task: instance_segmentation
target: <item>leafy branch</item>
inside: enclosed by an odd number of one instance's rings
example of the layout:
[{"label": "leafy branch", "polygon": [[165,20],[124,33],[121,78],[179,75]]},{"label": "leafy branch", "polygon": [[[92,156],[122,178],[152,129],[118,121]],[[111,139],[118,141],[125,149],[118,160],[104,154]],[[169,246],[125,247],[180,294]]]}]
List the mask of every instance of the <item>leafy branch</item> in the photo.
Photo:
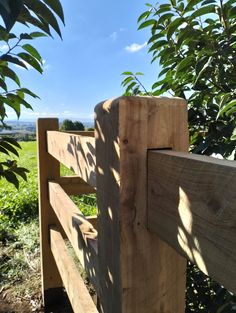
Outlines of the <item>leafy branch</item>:
[{"label": "leafy branch", "polygon": [[[62,36],[58,21],[59,19],[64,25],[64,15],[62,7],[59,0],[5,0],[0,2],[0,15],[5,25],[0,25],[0,41],[9,48],[6,52],[1,51],[0,60],[0,128],[7,128],[5,121],[8,107],[12,108],[19,119],[22,106],[28,109],[33,109],[28,100],[28,97],[39,98],[36,94],[29,89],[21,86],[21,81],[15,71],[13,66],[18,66],[25,69],[32,68],[42,74],[43,72],[43,60],[37,49],[28,41],[33,41],[41,37],[52,36],[52,30],[56,32],[61,39]],[[7,160],[0,163],[0,180],[2,177],[14,184],[18,189],[19,185],[18,176],[26,180],[26,174],[28,170],[17,166],[17,160]],[[0,137],[0,153],[7,155],[9,158],[13,155],[18,157],[17,149],[21,146],[13,139],[4,137]],[[17,23],[25,25],[28,32],[17,34],[12,31]],[[16,84],[16,88],[9,90],[8,85]],[[32,32],[28,31],[32,26],[36,30]]]}]

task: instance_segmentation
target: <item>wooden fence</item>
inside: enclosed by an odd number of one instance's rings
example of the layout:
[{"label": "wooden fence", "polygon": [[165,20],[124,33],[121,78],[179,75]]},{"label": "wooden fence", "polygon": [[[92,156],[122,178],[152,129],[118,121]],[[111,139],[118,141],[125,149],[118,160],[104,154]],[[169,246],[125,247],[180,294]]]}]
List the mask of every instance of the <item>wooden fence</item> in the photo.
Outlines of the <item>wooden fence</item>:
[{"label": "wooden fence", "polygon": [[[204,272],[218,281],[231,291],[236,292],[236,169],[235,162],[188,154],[188,139],[187,110],[185,101],[178,98],[134,97],[123,97],[99,104],[95,109],[95,139],[92,133],[63,133],[58,131],[58,121],[54,119],[38,119],[39,182],[43,297],[45,305],[59,301],[64,285],[74,311],[87,313],[98,312],[68,252],[63,238],[68,238],[96,291],[100,302],[99,311],[105,313],[184,313],[185,303],[186,259],[191,260]],[[95,193],[97,194],[98,217],[85,217],[71,200],[69,195]],[[60,162],[73,170],[78,176],[60,177]]]}]

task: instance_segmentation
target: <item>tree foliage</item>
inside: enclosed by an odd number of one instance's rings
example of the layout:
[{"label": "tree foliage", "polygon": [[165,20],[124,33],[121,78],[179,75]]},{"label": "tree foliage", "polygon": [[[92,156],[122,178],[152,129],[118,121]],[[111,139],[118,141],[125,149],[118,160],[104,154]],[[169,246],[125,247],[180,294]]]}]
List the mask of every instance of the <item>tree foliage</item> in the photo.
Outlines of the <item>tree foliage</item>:
[{"label": "tree foliage", "polygon": [[189,107],[189,117],[191,152],[210,155],[214,153],[220,154],[224,157],[229,157],[233,152],[235,160],[236,121],[235,117],[236,113],[236,13],[235,0],[224,1],[208,0],[192,0],[188,1],[178,0],[168,0],[160,5],[147,4],[147,10],[141,14],[138,20],[139,29],[150,28],[150,37],[148,41],[149,52],[152,56],[152,62],[158,61],[162,69],[150,92],[145,91],[136,74],[129,72],[124,72],[125,77],[122,84],[126,89],[126,94],[151,94],[157,96],[167,93],[187,99]]},{"label": "tree foliage", "polygon": [[[63,24],[64,20],[63,10],[59,0],[2,0],[0,3],[0,14],[4,24],[0,26],[0,40],[1,44],[0,53],[0,128],[6,128],[5,118],[7,117],[7,107],[12,108],[19,119],[22,106],[28,109],[32,109],[28,99],[29,97],[38,98],[38,96],[29,89],[22,86],[19,78],[15,70],[15,66],[26,69],[33,68],[41,74],[43,71],[43,60],[40,54],[31,43],[39,37],[52,36],[52,29],[61,37],[61,33],[58,21],[59,18]],[[18,175],[26,180],[26,176],[27,170],[17,166],[17,160],[7,160],[4,162],[0,162],[0,178],[4,177],[18,188],[19,184]],[[11,154],[18,156],[17,148],[21,148],[15,140],[1,136],[0,141],[0,153],[5,154],[9,159]],[[25,26],[26,32],[18,33],[14,30],[14,25],[18,23]],[[29,31],[32,27],[34,31]]]},{"label": "tree foliage", "polygon": [[65,119],[62,124],[60,128],[61,131],[84,131],[85,129],[85,128],[82,122],[78,121],[73,122],[73,121],[69,119]]},{"label": "tree foliage", "polygon": [[[230,156],[236,159],[235,143],[236,137],[236,13],[235,0],[166,0],[161,4],[146,4],[147,8],[138,19],[139,29],[150,29],[150,37],[148,41],[148,51],[152,56],[152,63],[159,62],[161,69],[156,82],[152,85],[152,89],[148,92],[141,81],[141,73],[134,73],[130,71],[123,73],[124,77],[121,85],[126,88],[125,95],[152,95],[157,96],[169,93],[170,95],[185,98],[188,103],[190,138],[190,151],[200,154],[212,155],[214,153],[220,154],[226,158]],[[236,312],[236,297],[201,272],[189,262],[187,271],[186,313],[195,312],[225,313]]]}]

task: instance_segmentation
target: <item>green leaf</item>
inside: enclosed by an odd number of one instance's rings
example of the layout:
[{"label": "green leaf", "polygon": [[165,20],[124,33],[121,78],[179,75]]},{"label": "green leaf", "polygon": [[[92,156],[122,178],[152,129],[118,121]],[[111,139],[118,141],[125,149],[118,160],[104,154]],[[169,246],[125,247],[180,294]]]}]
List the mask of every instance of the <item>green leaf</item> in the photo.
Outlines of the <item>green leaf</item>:
[{"label": "green leaf", "polygon": [[194,59],[195,58],[191,55],[187,57],[182,60],[178,65],[176,69],[176,75],[177,77],[180,73],[181,72],[184,70],[186,70],[186,68],[188,68],[193,65],[192,62]]},{"label": "green leaf", "polygon": [[150,9],[149,11],[146,11],[141,14],[138,18],[137,22],[140,23],[141,21],[142,20],[147,18],[151,13]]},{"label": "green leaf", "polygon": [[9,155],[9,152],[5,149],[3,147],[2,148],[0,144],[0,152],[4,154]]},{"label": "green leaf", "polygon": [[0,142],[0,146],[7,150],[8,151],[19,157],[19,155],[17,151],[13,146],[6,142],[2,140]]},{"label": "green leaf", "polygon": [[170,19],[174,16],[176,16],[172,13],[168,13],[164,14],[159,18],[158,23],[163,24],[166,20]]},{"label": "green leaf", "polygon": [[4,80],[2,79],[0,79],[0,87],[5,91],[7,91],[7,86]]},{"label": "green leaf", "polygon": [[26,181],[27,181],[27,177],[26,173],[30,173],[28,172],[30,171],[25,168],[21,167],[16,167],[15,169],[14,167],[14,171],[13,169],[14,173],[16,173],[18,175]]},{"label": "green leaf", "polygon": [[28,8],[29,9],[33,11],[37,16],[41,17],[41,22],[45,21],[46,22],[56,31],[58,35],[62,38],[60,29],[57,21],[55,17],[48,7],[42,2],[38,0],[24,0],[25,3]]},{"label": "green leaf", "polygon": [[156,41],[157,39],[162,38],[166,35],[163,35],[165,34],[159,33],[157,34],[156,34],[150,37],[150,38],[147,43],[148,44],[149,44]]},{"label": "green leaf", "polygon": [[130,76],[126,78],[122,81],[122,86],[124,87],[129,83],[134,80],[134,78]]},{"label": "green leaf", "polygon": [[127,86],[126,91],[127,94],[130,90],[132,90],[133,87],[137,85],[137,83],[136,82],[132,82],[131,84]]},{"label": "green leaf", "polygon": [[21,33],[20,35],[20,39],[25,40],[32,40],[33,39],[29,34],[25,33]]},{"label": "green leaf", "polygon": [[20,89],[19,90],[19,91],[23,91],[22,92],[27,94],[33,97],[33,98],[37,98],[40,99],[37,95],[28,89],[26,88],[22,88]]},{"label": "green leaf", "polygon": [[8,0],[1,0],[0,5],[0,14],[4,22],[6,27],[6,31],[9,32],[15,23],[22,9],[23,5],[23,4],[22,0],[6,1]]},{"label": "green leaf", "polygon": [[18,190],[19,187],[19,182],[15,174],[11,171],[5,171],[4,174],[4,176],[8,182],[12,183]]},{"label": "green leaf", "polygon": [[149,48],[148,52],[149,51],[150,52],[154,50],[156,50],[162,47],[166,47],[166,46],[168,43],[169,42],[165,40],[161,40],[156,42]]},{"label": "green leaf", "polygon": [[36,59],[29,54],[28,53],[20,52],[22,53],[18,53],[18,56],[23,60],[33,67],[34,68],[39,72],[42,74],[43,70],[42,68]]},{"label": "green leaf", "polygon": [[21,47],[35,58],[42,64],[42,59],[40,55],[36,49],[31,45],[30,44],[26,44]]},{"label": "green leaf", "polygon": [[155,89],[160,86],[164,83],[165,83],[165,79],[163,79],[157,82],[152,85],[152,89]]},{"label": "green leaf", "polygon": [[178,28],[179,26],[185,22],[185,19],[181,17],[179,17],[177,18],[169,24],[168,28],[167,29],[167,39],[169,40],[174,33]]},{"label": "green leaf", "polygon": [[63,23],[65,25],[63,9],[59,0],[42,0],[56,13]]},{"label": "green leaf", "polygon": [[22,23],[23,24],[28,26],[28,24],[34,25],[33,26],[38,28],[43,31],[50,36],[52,36],[50,30],[49,25],[43,18],[39,19],[37,18],[37,14],[35,18],[35,16],[31,15],[30,11],[24,6],[20,15],[18,18],[18,22]]},{"label": "green leaf", "polygon": [[236,128],[234,128],[233,132],[230,138],[230,140],[236,140]]},{"label": "green leaf", "polygon": [[201,5],[203,6],[204,5],[209,4],[216,3],[216,0],[207,0],[203,1]]},{"label": "green leaf", "polygon": [[160,15],[162,13],[167,12],[171,10],[171,5],[167,4],[162,4],[162,6],[161,4],[155,13],[155,15]]},{"label": "green leaf", "polygon": [[126,71],[121,74],[122,75],[132,75],[134,74],[130,71]]},{"label": "green leaf", "polygon": [[208,6],[202,7],[194,11],[195,12],[191,15],[191,19],[195,19],[197,17],[203,16],[203,15],[212,13],[216,13],[216,6],[214,5],[210,5]]},{"label": "green leaf", "polygon": [[19,143],[13,138],[9,137],[3,137],[4,141],[9,143],[17,147],[17,148],[21,149],[21,147]]},{"label": "green leaf", "polygon": [[230,115],[235,112],[236,112],[236,100],[234,100],[230,101],[227,105],[224,106],[220,109],[218,114],[217,117],[218,118],[224,115],[224,114],[228,116],[229,115]]},{"label": "green leaf", "polygon": [[44,33],[40,32],[34,32],[30,33],[30,36],[33,38],[47,37],[48,36]]},{"label": "green leaf", "polygon": [[150,20],[148,20],[144,22],[139,25],[138,30],[148,27],[152,25],[155,25],[156,24],[156,20],[152,19]]},{"label": "green leaf", "polygon": [[185,10],[183,11],[187,12],[193,9],[193,7],[203,1],[201,0],[190,0],[185,8]]},{"label": "green leaf", "polygon": [[13,70],[6,66],[0,66],[0,73],[4,78],[4,76],[9,78],[15,82],[18,86],[20,86],[20,82],[19,78],[15,72]]},{"label": "green leaf", "polygon": [[10,97],[5,97],[3,100],[4,104],[5,103],[12,108],[15,112],[18,118],[19,118],[21,109],[20,107],[20,103],[19,100],[14,99]]},{"label": "green leaf", "polygon": [[5,54],[1,56],[0,59],[0,60],[9,62],[17,65],[26,69],[27,69],[27,66],[21,61],[17,58],[15,57],[13,57],[7,54]]}]

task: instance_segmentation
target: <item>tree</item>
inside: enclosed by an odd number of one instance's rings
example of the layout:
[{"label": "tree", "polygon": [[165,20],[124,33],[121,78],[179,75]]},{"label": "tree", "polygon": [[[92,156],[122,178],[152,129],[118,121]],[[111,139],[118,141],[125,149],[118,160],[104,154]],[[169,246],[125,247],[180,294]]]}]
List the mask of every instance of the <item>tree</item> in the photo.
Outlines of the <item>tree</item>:
[{"label": "tree", "polygon": [[[43,73],[43,60],[39,53],[30,42],[40,37],[51,36],[51,28],[61,37],[61,33],[57,17],[64,23],[64,19],[63,10],[59,0],[2,0],[0,3],[0,12],[4,25],[0,25],[0,40],[7,49],[6,51],[0,51],[0,128],[7,128],[5,121],[6,115],[6,107],[11,107],[15,112],[19,119],[22,105],[28,109],[32,109],[28,99],[29,97],[38,98],[37,95],[27,88],[21,86],[21,82],[14,69],[13,64],[26,69],[30,66],[40,73]],[[10,159],[4,162],[0,162],[0,178],[4,177],[18,188],[19,184],[18,175],[26,180],[26,174],[28,170],[17,165],[17,161]],[[0,153],[7,155],[9,159],[11,153],[18,157],[17,148],[21,147],[13,138],[6,138],[1,136],[0,141]],[[12,31],[16,23],[26,26],[26,32],[22,33],[17,33]],[[32,26],[34,31],[29,31]]]},{"label": "tree", "polygon": [[84,131],[85,129],[84,125],[82,125],[84,124],[78,121],[73,122],[72,120],[66,119],[65,119],[62,124],[60,128],[61,131]]},{"label": "tree", "polygon": [[[236,160],[235,142],[236,138],[236,15],[235,0],[220,1],[212,0],[165,0],[164,4],[158,5],[147,4],[147,10],[138,17],[139,29],[149,28],[151,32],[148,44],[153,63],[159,61],[161,68],[157,81],[153,85],[151,91],[147,91],[140,79],[142,73],[124,72],[124,77],[122,84],[126,89],[125,95],[141,94],[160,95],[168,93],[173,96],[182,97],[188,101],[190,137],[190,151],[200,154],[212,155],[214,153],[220,154],[225,158],[232,156]],[[229,292],[207,277],[194,266],[189,263],[187,277],[187,303],[186,312],[231,312],[235,311],[236,296],[232,296]]]},{"label": "tree", "polygon": [[[224,1],[208,0],[192,0],[188,1],[178,0],[167,0],[164,4],[158,5],[147,4],[147,10],[141,14],[138,20],[140,29],[150,27],[151,35],[148,41],[149,51],[152,55],[152,62],[159,61],[162,69],[149,94],[156,95],[167,93],[187,99],[189,107],[189,119],[191,152],[210,155],[217,152],[224,157],[229,157],[233,152],[235,160],[236,121],[235,117],[236,113],[236,13],[235,0]],[[124,72],[125,78],[122,83],[126,90],[126,94],[132,94],[147,93],[137,76],[143,73]]]}]

